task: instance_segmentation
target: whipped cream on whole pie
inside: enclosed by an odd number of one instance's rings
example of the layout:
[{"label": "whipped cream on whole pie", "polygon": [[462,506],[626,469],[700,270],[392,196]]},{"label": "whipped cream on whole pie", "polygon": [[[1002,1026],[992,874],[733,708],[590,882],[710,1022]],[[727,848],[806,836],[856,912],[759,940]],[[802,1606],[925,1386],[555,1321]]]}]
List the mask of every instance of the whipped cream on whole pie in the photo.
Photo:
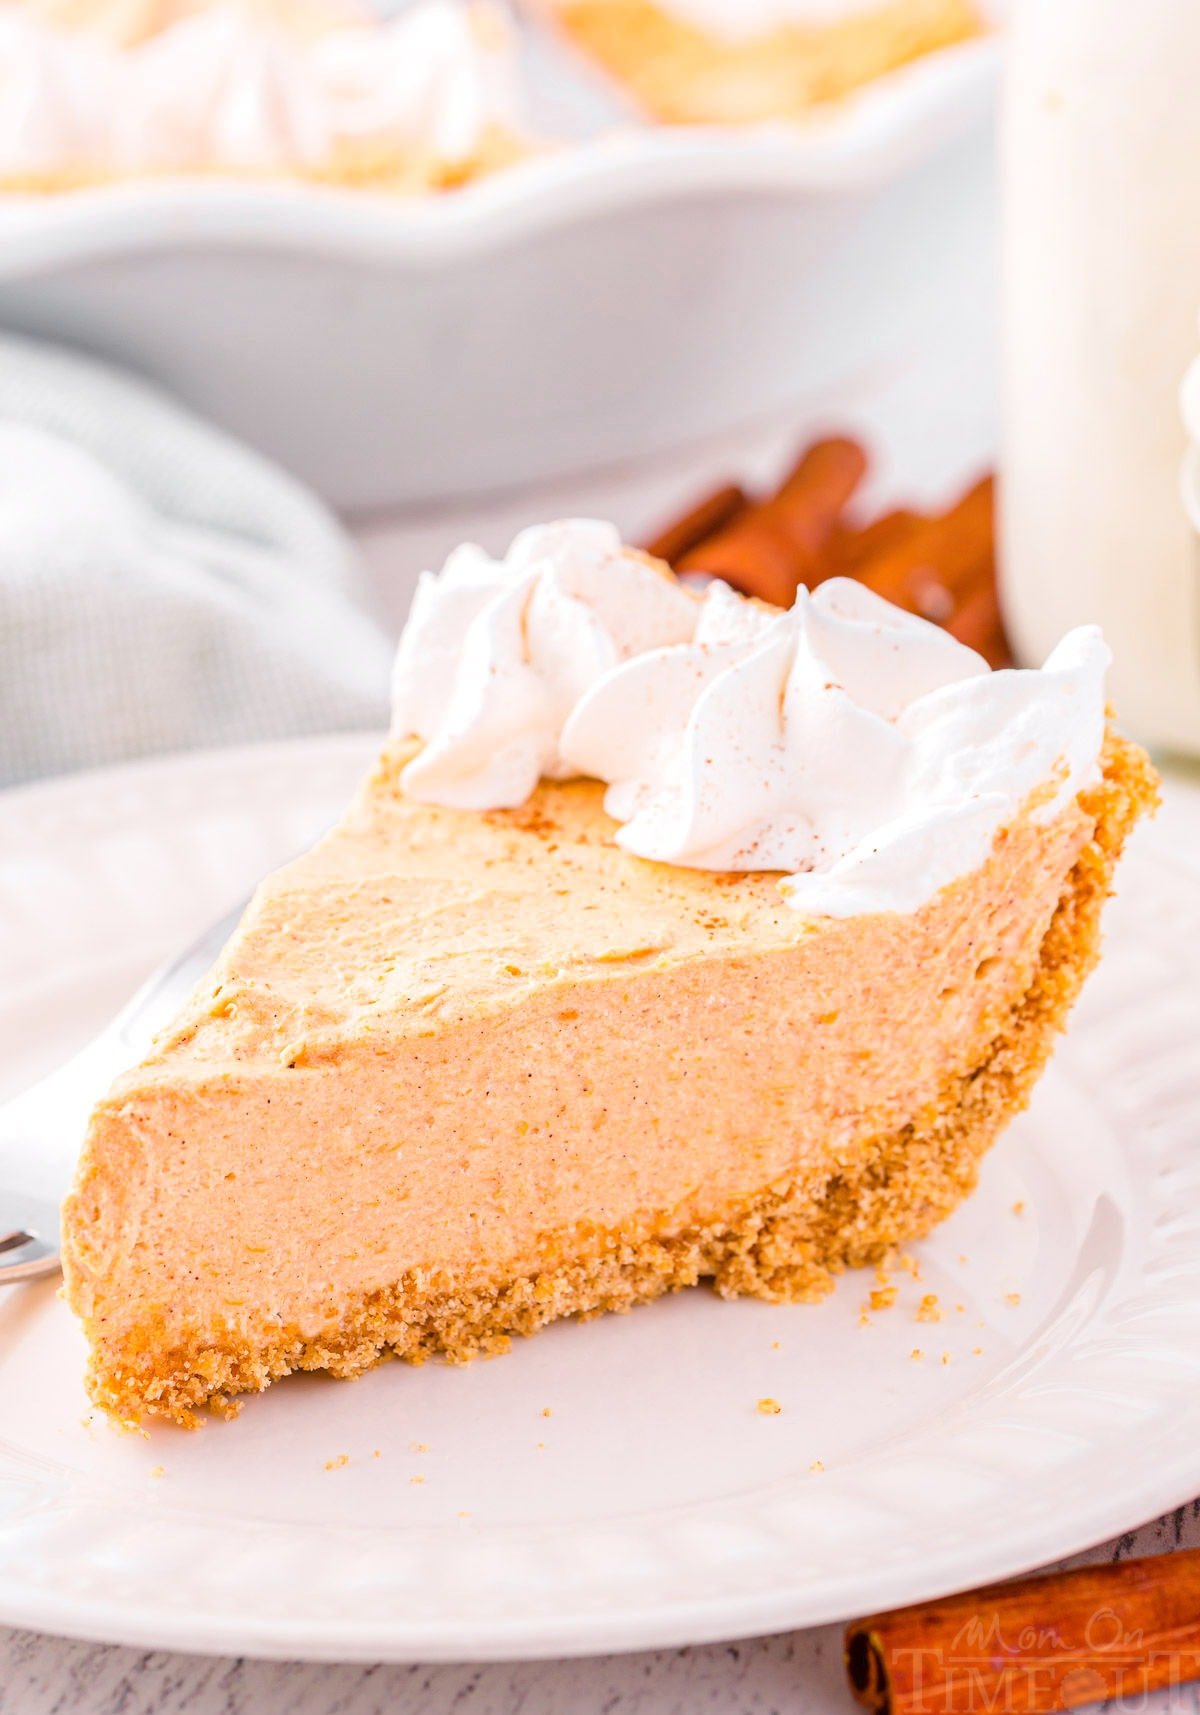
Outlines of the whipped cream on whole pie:
[{"label": "whipped cream on whole pie", "polygon": [[[117,45],[132,46],[164,31],[179,22],[211,10],[214,0],[7,0],[20,6],[28,15],[58,30],[84,30]],[[326,30],[371,22],[372,8],[365,0],[225,0],[246,18],[273,22],[298,35],[316,34]]]},{"label": "whipped cream on whole pie", "polygon": [[67,38],[42,26],[17,7],[0,7],[0,179],[40,174],[103,157],[108,151],[110,105],[119,97],[119,87],[111,54],[92,40]]},{"label": "whipped cream on whole pie", "polygon": [[622,547],[615,529],[595,522],[571,521],[524,532],[501,562],[472,547],[457,550],[439,577],[424,575],[397,655],[392,734],[425,743],[399,777],[406,794],[424,803],[479,810],[512,808],[528,800],[540,778],[587,776],[606,782],[605,810],[619,825],[615,842],[637,856],[691,868],[736,872],[779,871],[788,903],[815,916],[918,909],[945,885],[982,863],[998,833],[1024,813],[1049,821],[1097,776],[1105,728],[1104,677],[1110,655],[1096,627],[1070,632],[1041,669],[992,671],[982,657],[925,620],[901,611],[851,580],[832,579],[781,614],[714,582],[701,597],[670,581],[654,563]]},{"label": "whipped cream on whole pie", "polygon": [[263,11],[233,4],[195,11],[131,46],[115,45],[98,33],[57,30],[26,5],[0,6],[0,180],[104,177],[156,172],[217,170],[321,174],[423,158],[453,166],[468,164],[497,137],[513,137],[517,128],[512,36],[505,17],[487,1],[419,0],[388,23],[347,22],[316,31],[291,30]]}]

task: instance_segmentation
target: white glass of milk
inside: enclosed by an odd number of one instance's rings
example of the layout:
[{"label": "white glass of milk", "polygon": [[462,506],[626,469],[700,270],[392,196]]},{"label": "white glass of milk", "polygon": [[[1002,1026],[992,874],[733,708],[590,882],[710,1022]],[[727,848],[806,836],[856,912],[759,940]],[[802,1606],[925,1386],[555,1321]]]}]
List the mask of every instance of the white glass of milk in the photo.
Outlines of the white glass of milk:
[{"label": "white glass of milk", "polygon": [[[1200,0],[1019,0],[1013,25],[1002,151],[1004,166],[1005,433],[1002,505],[1002,594],[1009,631],[1022,661],[1039,662],[1066,629],[1085,620],[1100,622],[1116,655],[1109,688],[1123,726],[1153,744],[1200,753],[1200,457],[1190,451],[1180,390],[1200,343]],[[1187,388],[1193,434],[1200,438],[1200,380]]]}]

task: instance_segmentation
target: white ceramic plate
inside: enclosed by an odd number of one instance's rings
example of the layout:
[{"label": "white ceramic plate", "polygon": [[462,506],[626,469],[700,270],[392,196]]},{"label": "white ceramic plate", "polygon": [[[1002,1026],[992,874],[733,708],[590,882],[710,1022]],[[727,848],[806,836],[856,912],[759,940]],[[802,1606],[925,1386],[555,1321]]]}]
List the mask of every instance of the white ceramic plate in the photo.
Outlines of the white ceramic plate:
[{"label": "white ceramic plate", "polygon": [[991,327],[993,256],[990,121],[999,55],[997,35],[953,47],[879,80],[819,124],[731,131],[636,126],[543,37],[529,34],[529,85],[547,130],[581,132],[579,141],[453,194],[410,201],[299,185],[184,181],[131,182],[54,197],[0,197],[0,325],[91,349],[163,381],[184,400],[284,464],[341,508],[361,513],[550,478],[670,449],[786,408],[814,419],[850,404],[883,370],[914,361],[964,298]]},{"label": "white ceramic plate", "polygon": [[[859,1325],[872,1277],[849,1276],[822,1306],[782,1308],[691,1292],[623,1317],[552,1328],[500,1359],[463,1368],[386,1366],[352,1385],[302,1377],[249,1402],[236,1423],[129,1436],[91,1419],[81,1385],[82,1338],[50,1285],[0,1295],[0,1621],[149,1646],[318,1658],[432,1659],[596,1652],[789,1629],[1014,1573],[1154,1516],[1200,1490],[1200,1080],[1195,1045],[1200,1009],[1200,866],[1200,792],[1180,786],[1129,856],[1111,913],[1108,955],[1031,1110],[992,1153],[978,1194],[920,1250],[921,1281],[898,1272],[899,1302]],[[153,963],[339,810],[370,751],[363,739],[336,739],[167,760],[0,797],[0,1093],[10,1093],[88,1035]],[[917,1322],[917,1302],[936,1292],[944,1320]]]}]

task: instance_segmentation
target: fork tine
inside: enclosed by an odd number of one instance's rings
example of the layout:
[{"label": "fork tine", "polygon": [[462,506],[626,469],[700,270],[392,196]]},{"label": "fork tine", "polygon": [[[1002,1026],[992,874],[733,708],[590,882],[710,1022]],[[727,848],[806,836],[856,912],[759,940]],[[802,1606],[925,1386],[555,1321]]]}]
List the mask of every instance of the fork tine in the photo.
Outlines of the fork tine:
[{"label": "fork tine", "polygon": [[0,1288],[26,1280],[35,1279],[54,1271],[58,1265],[58,1214],[54,1205],[35,1198],[0,1195]]},{"label": "fork tine", "polygon": [[0,1288],[50,1277],[58,1273],[61,1265],[57,1252],[52,1251],[40,1253],[36,1252],[29,1260],[7,1260],[0,1255]]},{"label": "fork tine", "polygon": [[[212,926],[168,966],[164,967],[143,986],[104,1034],[71,1061],[8,1104],[0,1105],[0,1147],[12,1141],[5,1128],[16,1124],[19,1129],[10,1135],[22,1139],[26,1130],[57,1122],[64,1099],[68,1107],[79,1099],[75,1081],[83,1078],[89,1086],[88,1105],[121,1064],[127,1064],[132,1053],[143,1052],[155,1030],[168,1023],[199,976],[212,964],[245,909],[245,901]],[[0,1288],[55,1273],[59,1266],[59,1221],[56,1203],[7,1194],[0,1184]],[[45,1111],[32,1122],[27,1111],[31,1102],[36,1117],[39,1099]],[[102,1080],[95,1076],[100,1065],[105,1069]]]}]

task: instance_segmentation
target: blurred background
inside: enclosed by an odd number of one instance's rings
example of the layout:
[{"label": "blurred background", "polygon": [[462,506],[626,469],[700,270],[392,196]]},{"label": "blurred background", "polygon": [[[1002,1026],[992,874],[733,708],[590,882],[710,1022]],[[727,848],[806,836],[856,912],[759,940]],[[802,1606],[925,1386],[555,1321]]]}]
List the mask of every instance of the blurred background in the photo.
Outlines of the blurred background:
[{"label": "blurred background", "polygon": [[[0,619],[6,641],[0,778],[10,782],[149,752],[385,722],[386,646],[402,625],[416,576],[466,538],[499,553],[523,524],[559,515],[612,517],[631,542],[647,543],[712,489],[736,482],[755,503],[775,492],[806,445],[832,432],[855,437],[869,457],[849,515],[861,526],[894,508],[942,510],[992,466],[997,447],[998,277],[995,119],[1003,19],[949,0],[892,0],[884,7],[781,37],[773,10],[670,0],[648,32],[646,0],[508,7],[428,0],[362,13],[351,0],[7,0],[0,8],[0,414],[10,455],[0,471]],[[787,43],[788,76],[763,73]]]},{"label": "blurred background", "polygon": [[[1005,662],[1038,663],[1071,624],[1102,621],[1114,646],[1113,699],[1138,737],[1179,752],[1200,748],[1200,372],[1194,371],[1200,254],[1186,199],[1200,125],[1181,81],[1200,53],[1200,18],[1160,0],[1151,19],[1118,0],[1030,0],[556,0],[74,0],[0,0],[0,781],[8,784],[152,752],[385,723],[387,659],[419,573],[467,538],[498,554],[525,523],[570,514],[612,518],[627,537],[778,602],[832,572],[848,572]],[[853,479],[832,493],[802,455],[829,436],[855,442]],[[705,502],[682,536],[666,528]]]}]

